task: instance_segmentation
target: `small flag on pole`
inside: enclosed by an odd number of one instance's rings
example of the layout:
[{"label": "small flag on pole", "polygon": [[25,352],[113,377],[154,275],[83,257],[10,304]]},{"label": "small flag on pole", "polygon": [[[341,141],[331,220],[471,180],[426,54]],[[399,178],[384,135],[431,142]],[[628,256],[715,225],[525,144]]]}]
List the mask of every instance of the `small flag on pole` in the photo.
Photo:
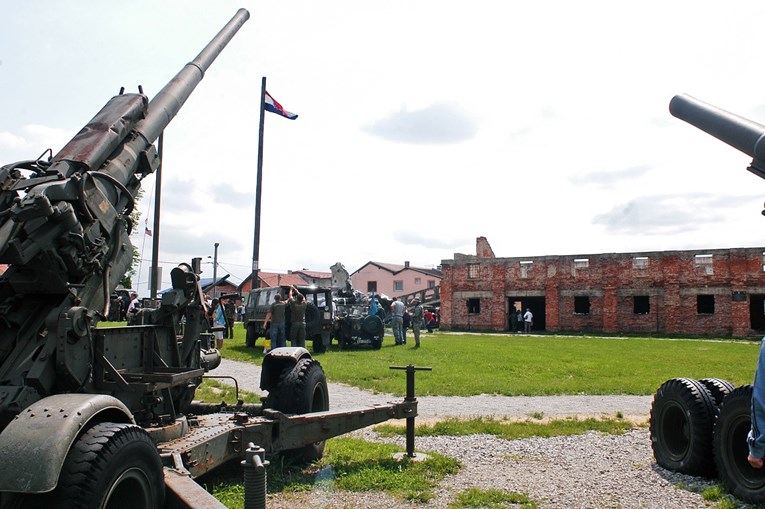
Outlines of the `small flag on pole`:
[{"label": "small flag on pole", "polygon": [[285,110],[266,90],[265,95],[265,109],[270,112],[278,114],[286,118],[291,119],[296,119],[298,115]]},{"label": "small flag on pole", "polygon": [[152,231],[147,227],[145,227],[145,235],[150,236],[152,236]]}]

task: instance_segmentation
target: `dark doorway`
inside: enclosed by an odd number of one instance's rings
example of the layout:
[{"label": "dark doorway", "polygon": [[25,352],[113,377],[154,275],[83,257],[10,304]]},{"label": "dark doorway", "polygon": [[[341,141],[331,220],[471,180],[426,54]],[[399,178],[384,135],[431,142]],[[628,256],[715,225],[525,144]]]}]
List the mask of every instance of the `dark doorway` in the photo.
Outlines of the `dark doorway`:
[{"label": "dark doorway", "polygon": [[519,305],[523,315],[528,307],[533,315],[533,321],[532,332],[537,332],[544,331],[546,327],[545,317],[545,297],[525,297],[511,296],[507,298],[508,302],[508,307],[509,313],[514,311],[514,307]]},{"label": "dark doorway", "polygon": [[750,328],[759,333],[765,332],[765,294],[749,294],[750,302]]}]

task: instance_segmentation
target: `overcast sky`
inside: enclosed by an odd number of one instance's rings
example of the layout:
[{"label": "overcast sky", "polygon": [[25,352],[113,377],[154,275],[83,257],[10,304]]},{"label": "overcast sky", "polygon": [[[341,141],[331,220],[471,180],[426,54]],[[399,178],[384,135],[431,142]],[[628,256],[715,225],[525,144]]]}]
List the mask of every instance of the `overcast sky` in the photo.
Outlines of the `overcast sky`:
[{"label": "overcast sky", "polygon": [[[55,153],[123,86],[134,92],[140,84],[150,98],[196,55],[241,6],[252,16],[223,52],[165,133],[160,257],[165,287],[172,267],[195,256],[211,257],[218,241],[219,272],[238,284],[250,271],[252,257],[260,85],[264,75],[270,95],[300,117],[294,121],[266,114],[260,264],[265,271],[326,270],[339,260],[351,273],[369,260],[432,267],[458,253],[474,254],[476,236],[486,236],[499,257],[763,246],[765,182],[745,170],[750,158],[668,114],[668,103],[675,94],[685,93],[765,124],[765,98],[762,33],[765,1],[449,1],[175,1],[43,0],[0,4],[0,164],[38,157],[48,147]],[[137,287],[145,294],[152,240],[139,234],[132,238],[147,262],[140,270]],[[149,178],[139,208],[152,229],[154,184]]]}]

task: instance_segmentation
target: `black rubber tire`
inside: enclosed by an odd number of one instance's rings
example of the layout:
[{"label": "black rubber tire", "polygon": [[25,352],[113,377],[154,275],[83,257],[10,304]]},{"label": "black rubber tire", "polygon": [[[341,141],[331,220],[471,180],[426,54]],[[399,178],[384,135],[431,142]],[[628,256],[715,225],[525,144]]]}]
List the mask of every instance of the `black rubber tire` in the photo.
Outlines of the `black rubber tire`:
[{"label": "black rubber tire", "polygon": [[[325,374],[318,361],[308,358],[303,358],[293,366],[285,368],[280,375],[277,388],[269,393],[265,402],[266,408],[272,408],[286,414],[302,414],[329,410],[329,394]],[[324,450],[325,441],[321,441],[290,451],[285,451],[286,455],[298,462],[311,462],[321,458]]]},{"label": "black rubber tire", "polygon": [[381,349],[383,341],[383,337],[376,337],[372,339],[372,344],[371,342],[372,349],[377,350]]},{"label": "black rubber tire", "polygon": [[381,336],[384,334],[384,325],[382,321],[378,316],[374,315],[369,315],[364,317],[361,324],[361,329],[364,334],[368,337],[372,337]]},{"label": "black rubber tire", "polygon": [[256,324],[246,324],[246,338],[245,347],[255,347],[258,336]]},{"label": "black rubber tire", "polygon": [[765,502],[765,469],[753,469],[747,461],[748,451],[747,436],[751,428],[751,413],[752,385],[744,385],[735,389],[723,400],[715,428],[713,448],[715,461],[720,478],[733,495],[745,501],[752,503],[758,503]]},{"label": "black rubber tire", "polygon": [[719,407],[722,403],[723,399],[735,389],[735,386],[731,383],[723,379],[717,378],[705,378],[698,380],[710,393],[715,403]]},{"label": "black rubber tire", "polygon": [[309,331],[309,334],[315,331],[319,327],[321,318],[321,312],[313,303],[308,303],[306,307],[305,313],[305,317],[306,331]]},{"label": "black rubber tire", "polygon": [[314,353],[325,353],[327,348],[322,339],[321,335],[317,335],[313,337],[312,344],[312,349]]},{"label": "black rubber tire", "polygon": [[83,433],[68,452],[61,471],[58,486],[52,493],[50,508],[57,509],[151,509],[163,507],[165,495],[163,467],[155,445],[146,431],[134,424],[108,423],[98,423]]},{"label": "black rubber tire", "polygon": [[713,429],[717,412],[717,408],[708,390],[696,380],[685,378],[667,380],[658,390],[654,397],[650,415],[650,433],[654,455],[658,464],[666,469],[692,475],[714,476],[714,465],[712,451]]}]

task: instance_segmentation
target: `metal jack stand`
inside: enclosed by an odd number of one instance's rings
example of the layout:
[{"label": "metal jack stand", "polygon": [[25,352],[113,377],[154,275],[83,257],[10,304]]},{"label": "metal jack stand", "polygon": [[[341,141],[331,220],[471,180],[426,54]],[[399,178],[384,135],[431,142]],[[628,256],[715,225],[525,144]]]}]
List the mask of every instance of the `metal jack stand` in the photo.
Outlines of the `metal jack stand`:
[{"label": "metal jack stand", "polygon": [[248,448],[245,452],[245,459],[241,463],[244,469],[244,488],[245,490],[244,503],[244,509],[266,509],[267,481],[266,467],[269,465],[269,461],[265,460],[265,449],[256,446],[250,441]]},{"label": "metal jack stand", "polygon": [[[401,370],[405,370],[407,375],[406,382],[406,394],[405,401],[412,402],[416,402],[415,391],[415,371],[432,371],[432,367],[416,367],[412,364],[405,366],[390,366],[390,369]],[[415,427],[415,417],[406,417],[406,456],[413,459],[416,455],[414,451]]]}]

